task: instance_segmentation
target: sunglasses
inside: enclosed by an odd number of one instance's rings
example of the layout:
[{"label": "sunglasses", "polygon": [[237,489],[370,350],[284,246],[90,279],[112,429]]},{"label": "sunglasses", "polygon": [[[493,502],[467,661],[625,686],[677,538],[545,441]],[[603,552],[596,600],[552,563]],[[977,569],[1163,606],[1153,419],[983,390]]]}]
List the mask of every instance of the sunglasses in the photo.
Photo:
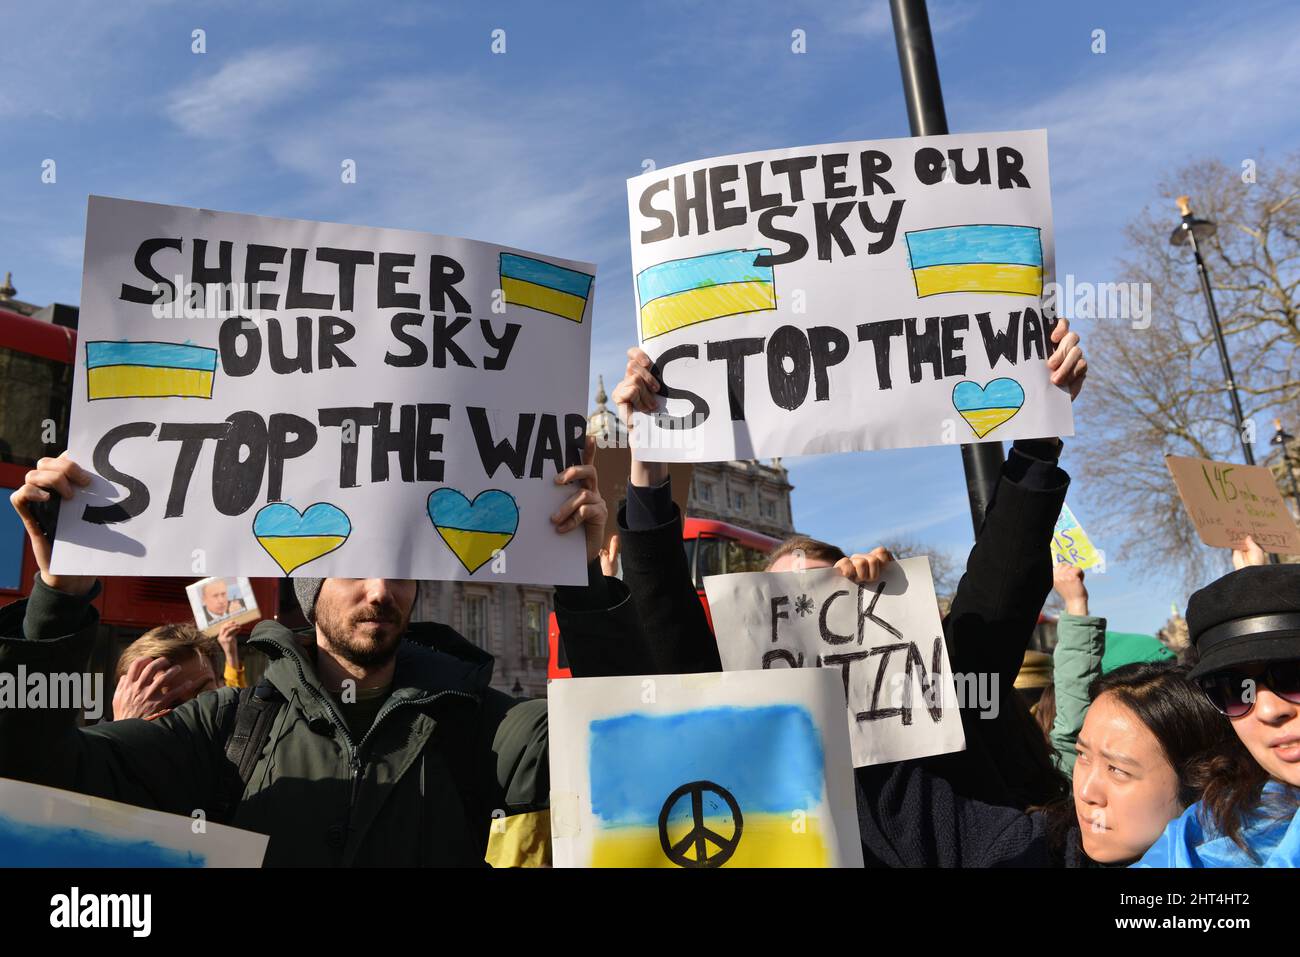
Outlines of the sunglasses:
[{"label": "sunglasses", "polygon": [[1300,704],[1300,659],[1272,663],[1249,672],[1230,669],[1213,673],[1199,678],[1200,686],[1213,706],[1223,714],[1231,718],[1244,716],[1252,710],[1256,699],[1256,689],[1261,685],[1265,686],[1275,694],[1291,703]]}]

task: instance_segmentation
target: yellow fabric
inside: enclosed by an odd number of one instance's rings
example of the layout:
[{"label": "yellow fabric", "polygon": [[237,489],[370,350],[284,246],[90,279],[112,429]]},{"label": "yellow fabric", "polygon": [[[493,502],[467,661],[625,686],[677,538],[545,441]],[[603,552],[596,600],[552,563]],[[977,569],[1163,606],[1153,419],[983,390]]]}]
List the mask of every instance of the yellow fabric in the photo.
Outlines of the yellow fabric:
[{"label": "yellow fabric", "polygon": [[489,842],[485,859],[492,867],[546,867],[551,865],[551,846],[550,813],[549,809],[494,819],[490,829]]},{"label": "yellow fabric", "polygon": [[242,664],[236,669],[232,668],[227,661],[224,671],[224,681],[226,687],[243,688],[248,686],[245,669]]}]

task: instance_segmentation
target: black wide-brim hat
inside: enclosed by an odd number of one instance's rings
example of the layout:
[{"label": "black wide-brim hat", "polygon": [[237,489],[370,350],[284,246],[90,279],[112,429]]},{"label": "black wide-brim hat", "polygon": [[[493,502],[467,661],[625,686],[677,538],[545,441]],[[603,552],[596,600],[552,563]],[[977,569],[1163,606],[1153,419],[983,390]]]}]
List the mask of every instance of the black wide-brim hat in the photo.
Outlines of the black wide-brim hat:
[{"label": "black wide-brim hat", "polygon": [[1186,615],[1190,640],[1195,645],[1199,659],[1189,675],[1193,678],[1238,666],[1287,660],[1300,660],[1300,565],[1278,565],[1248,566],[1222,577],[1194,593],[1189,599]]}]

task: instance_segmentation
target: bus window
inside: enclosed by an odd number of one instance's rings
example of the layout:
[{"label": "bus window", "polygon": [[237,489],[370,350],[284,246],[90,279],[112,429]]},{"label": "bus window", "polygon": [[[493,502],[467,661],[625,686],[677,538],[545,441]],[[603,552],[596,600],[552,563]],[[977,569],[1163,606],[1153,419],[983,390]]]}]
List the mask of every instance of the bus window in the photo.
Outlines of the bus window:
[{"label": "bus window", "polygon": [[723,548],[726,544],[723,540],[708,538],[696,539],[695,548],[697,555],[695,566],[695,581],[697,589],[703,589],[703,577],[724,574],[723,557]]},{"label": "bus window", "polygon": [[[60,454],[57,436],[65,436],[71,391],[72,366],[68,364],[8,349],[0,349],[0,461],[33,466],[40,457]],[[47,444],[42,441],[48,419],[55,428],[48,430],[56,436],[55,442]]]},{"label": "bus window", "polygon": [[728,540],[726,544],[725,569],[727,574],[745,572],[756,572],[765,570],[767,562],[767,557],[765,552],[745,546],[738,542]]}]

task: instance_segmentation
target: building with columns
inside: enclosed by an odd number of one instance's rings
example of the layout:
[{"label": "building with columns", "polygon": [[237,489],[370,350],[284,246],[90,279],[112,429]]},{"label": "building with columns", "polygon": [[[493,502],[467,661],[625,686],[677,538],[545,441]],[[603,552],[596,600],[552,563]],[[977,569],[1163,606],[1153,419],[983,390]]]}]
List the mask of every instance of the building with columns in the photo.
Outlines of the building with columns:
[{"label": "building with columns", "polygon": [[741,526],[777,538],[784,538],[794,534],[790,494],[793,488],[780,458],[773,458],[769,464],[753,460],[698,464],[694,468],[687,512],[693,517],[718,520]]}]

